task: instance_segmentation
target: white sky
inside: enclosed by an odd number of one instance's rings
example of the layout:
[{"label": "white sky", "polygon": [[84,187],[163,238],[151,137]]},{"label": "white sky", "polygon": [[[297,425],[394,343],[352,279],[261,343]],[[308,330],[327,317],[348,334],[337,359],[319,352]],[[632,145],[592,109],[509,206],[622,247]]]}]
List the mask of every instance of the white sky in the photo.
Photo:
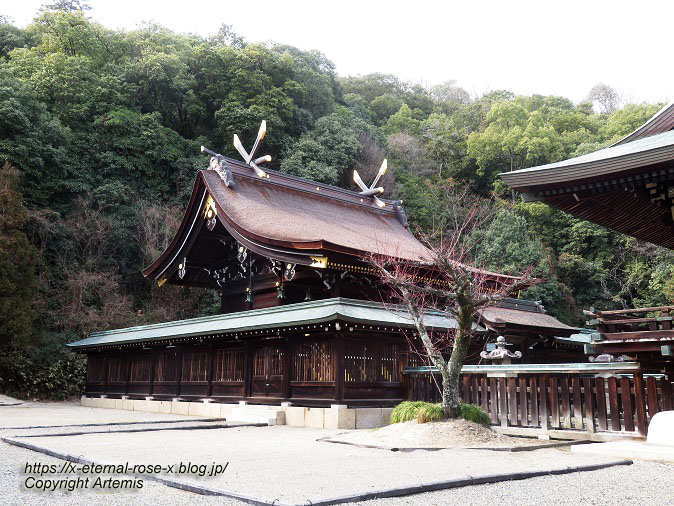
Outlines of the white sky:
[{"label": "white sky", "polygon": [[[88,16],[108,27],[132,29],[140,22],[152,20],[177,32],[194,32],[204,35],[214,34],[222,23],[229,24],[249,42],[274,41],[323,52],[335,64],[340,75],[386,72],[427,86],[454,79],[472,94],[498,89],[507,89],[519,94],[537,93],[563,95],[577,102],[584,98],[593,85],[602,82],[612,86],[629,102],[659,102],[674,98],[674,66],[671,59],[671,21],[674,17],[674,4],[671,0],[628,2],[624,0],[490,1],[458,1],[286,0],[250,2],[221,0],[92,0]],[[40,5],[51,0],[0,0],[0,14],[8,14],[19,27],[29,24]]]}]

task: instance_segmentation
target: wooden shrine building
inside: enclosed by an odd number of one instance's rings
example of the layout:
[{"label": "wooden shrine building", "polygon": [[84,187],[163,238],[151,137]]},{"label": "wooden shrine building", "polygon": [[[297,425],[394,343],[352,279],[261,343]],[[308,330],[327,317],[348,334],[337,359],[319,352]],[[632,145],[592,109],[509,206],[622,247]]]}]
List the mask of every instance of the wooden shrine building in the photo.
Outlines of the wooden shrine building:
[{"label": "wooden shrine building", "polygon": [[[513,189],[521,193],[525,201],[541,201],[575,216],[669,249],[674,249],[674,101],[662,109],[643,125],[613,145],[589,154],[555,163],[500,174],[501,178]],[[606,355],[607,360],[622,354],[640,361],[647,369],[674,373],[674,331],[669,313],[673,306],[652,308],[640,308],[624,311],[589,311],[590,322],[595,328],[589,353]]]},{"label": "wooden shrine building", "polygon": [[[223,402],[279,403],[285,401],[307,406],[327,406],[334,403],[361,406],[382,406],[396,404],[404,398],[403,374],[413,322],[403,309],[374,301],[381,300],[377,278],[364,258],[373,253],[411,262],[429,260],[430,252],[409,231],[401,203],[377,198],[378,189],[367,188],[359,193],[273,171],[263,171],[253,162],[243,163],[214,154],[210,169],[199,171],[184,218],[172,243],[143,274],[157,283],[218,290],[221,295],[221,315],[96,333],[68,346],[88,356],[86,395],[97,396],[192,400],[207,399]],[[442,313],[427,313],[425,320],[430,329],[445,332],[456,324]],[[478,323],[480,350],[494,335]],[[561,335],[569,335],[574,329],[560,328]],[[489,272],[496,283],[501,275]]]}]

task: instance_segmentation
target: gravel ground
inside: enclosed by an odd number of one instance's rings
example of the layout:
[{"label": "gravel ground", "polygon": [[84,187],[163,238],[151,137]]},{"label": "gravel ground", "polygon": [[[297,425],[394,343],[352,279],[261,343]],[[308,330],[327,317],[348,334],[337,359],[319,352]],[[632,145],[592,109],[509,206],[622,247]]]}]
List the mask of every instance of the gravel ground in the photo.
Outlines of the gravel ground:
[{"label": "gravel ground", "polygon": [[[43,436],[56,429],[0,429],[2,435],[40,434],[23,441],[104,462],[160,463],[164,465],[182,461],[205,464],[229,462],[229,466],[220,478],[201,478],[189,475],[170,476],[175,479],[267,498],[296,502],[453,478],[531,469],[556,468],[616,460],[601,457],[572,454],[566,449],[548,449],[531,452],[511,453],[458,449],[401,453],[326,443],[315,440],[344,432],[280,426],[276,427],[244,427],[202,430],[171,430],[152,432],[90,434],[54,437]],[[674,465],[639,462],[631,466],[619,466],[596,471],[538,478],[362,502],[366,505],[393,504],[479,504],[556,505],[577,502],[594,505],[637,504],[661,505],[674,504]],[[85,491],[40,493],[25,490],[20,486],[26,477],[23,467],[28,462],[62,464],[61,460],[0,442],[0,504],[99,505],[141,505],[211,504],[238,505],[243,503],[224,497],[204,496],[171,488],[155,482],[145,481],[142,490],[106,492]],[[0,426],[45,425],[142,421],[150,423],[130,427],[158,427],[157,420],[172,420],[171,429],[183,425],[182,420],[196,426],[196,418],[81,407],[71,403],[30,403],[28,407],[0,407]],[[101,430],[95,427],[58,428],[63,431]],[[124,426],[115,425],[108,428],[115,430]]]},{"label": "gravel ground", "polygon": [[548,449],[531,452],[511,453],[461,449],[435,451],[391,452],[315,441],[334,431],[278,426],[274,427],[244,427],[223,429],[80,435],[71,437],[32,437],[28,442],[61,452],[85,456],[98,462],[111,463],[156,463],[167,465],[182,462],[205,464],[230,462],[226,472],[219,476],[210,478],[191,475],[171,476],[182,480],[269,499],[300,502],[400,486],[511,471],[558,468],[577,465],[601,463],[618,460],[614,458],[572,454],[566,449]]},{"label": "gravel ground", "polygon": [[112,423],[146,421],[150,422],[162,420],[195,420],[196,417],[168,414],[155,413],[84,407],[80,405],[78,400],[70,402],[29,402],[16,406],[0,406],[0,433],[8,433],[4,429],[8,427],[18,427],[99,423]]},{"label": "gravel ground", "polygon": [[618,466],[595,471],[555,476],[540,477],[517,481],[467,487],[459,489],[440,491],[402,497],[368,501],[359,504],[366,506],[390,505],[395,506],[419,506],[444,505],[483,506],[488,504],[501,505],[534,506],[557,506],[571,504],[577,504],[597,506],[671,506],[674,502],[674,465],[637,461],[631,466]]},{"label": "gravel ground", "polygon": [[378,446],[389,448],[509,448],[536,445],[536,447],[547,443],[536,439],[522,438],[514,438],[500,434],[488,427],[464,420],[455,420],[418,424],[416,419],[408,422],[393,424],[379,429],[369,430],[357,430],[349,431],[334,437],[330,440],[356,444]]},{"label": "gravel ground", "polygon": [[241,506],[245,503],[223,497],[203,496],[165,486],[154,482],[146,481],[140,491],[98,492],[78,490],[70,493],[64,492],[36,492],[26,490],[20,487],[26,476],[23,467],[25,462],[62,465],[62,460],[0,442],[0,503],[9,506],[21,505],[70,506],[126,506],[130,504],[137,506],[181,505],[186,504],[201,506],[220,505],[226,506],[231,505]]}]

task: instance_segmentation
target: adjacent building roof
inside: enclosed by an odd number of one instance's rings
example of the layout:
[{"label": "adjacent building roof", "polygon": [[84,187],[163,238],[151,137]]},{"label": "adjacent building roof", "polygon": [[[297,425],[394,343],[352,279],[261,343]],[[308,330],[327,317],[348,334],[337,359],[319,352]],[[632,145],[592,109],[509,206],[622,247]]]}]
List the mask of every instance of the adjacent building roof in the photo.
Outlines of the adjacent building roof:
[{"label": "adjacent building roof", "polygon": [[[211,337],[232,335],[250,331],[291,329],[301,325],[306,328],[313,325],[336,321],[409,329],[414,328],[414,323],[405,310],[401,307],[373,302],[341,298],[333,298],[281,306],[165,323],[92,333],[88,338],[66,345],[72,348],[81,349],[137,343],[145,343],[177,340],[194,337]],[[425,314],[425,323],[429,328],[440,329],[456,328],[456,321],[448,318],[440,311],[430,311]]]},{"label": "adjacent building roof", "polygon": [[541,312],[537,312],[499,307],[488,307],[480,311],[481,317],[481,322],[489,328],[496,330],[508,328],[519,328],[537,331],[547,334],[552,333],[561,336],[568,336],[578,331],[578,329],[567,325],[561,322],[551,315]]},{"label": "adjacent building roof", "polygon": [[500,174],[501,178],[512,188],[522,193],[524,201],[543,201],[572,215],[674,250],[674,102],[669,104],[643,125],[614,145],[589,154],[555,163]]},{"label": "adjacent building roof", "polygon": [[674,131],[667,131],[662,133],[615,145],[581,156],[554,163],[498,174],[506,183],[513,188],[526,191],[533,186],[552,185],[571,181],[580,184],[585,180],[590,181],[599,177],[615,175],[623,173],[646,166],[669,161],[674,158]]}]

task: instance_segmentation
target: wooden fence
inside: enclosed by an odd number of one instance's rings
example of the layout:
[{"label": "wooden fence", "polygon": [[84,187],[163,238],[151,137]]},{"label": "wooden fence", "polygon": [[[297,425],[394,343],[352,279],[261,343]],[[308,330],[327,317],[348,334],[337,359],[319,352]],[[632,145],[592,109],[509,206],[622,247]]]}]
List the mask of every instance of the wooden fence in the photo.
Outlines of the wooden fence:
[{"label": "wooden fence", "polygon": [[[507,427],[526,427],[546,429],[570,429],[591,432],[635,432],[645,437],[650,419],[658,411],[674,409],[672,394],[673,382],[662,375],[646,375],[636,372],[631,374],[619,374],[603,377],[575,373],[551,374],[517,374],[512,377],[494,377],[486,374],[470,373],[461,375],[461,396],[463,401],[481,406],[490,416],[492,424]],[[441,397],[437,385],[441,385],[441,378],[438,373],[405,373],[405,399],[410,400],[425,400],[431,402],[439,402]]]}]

